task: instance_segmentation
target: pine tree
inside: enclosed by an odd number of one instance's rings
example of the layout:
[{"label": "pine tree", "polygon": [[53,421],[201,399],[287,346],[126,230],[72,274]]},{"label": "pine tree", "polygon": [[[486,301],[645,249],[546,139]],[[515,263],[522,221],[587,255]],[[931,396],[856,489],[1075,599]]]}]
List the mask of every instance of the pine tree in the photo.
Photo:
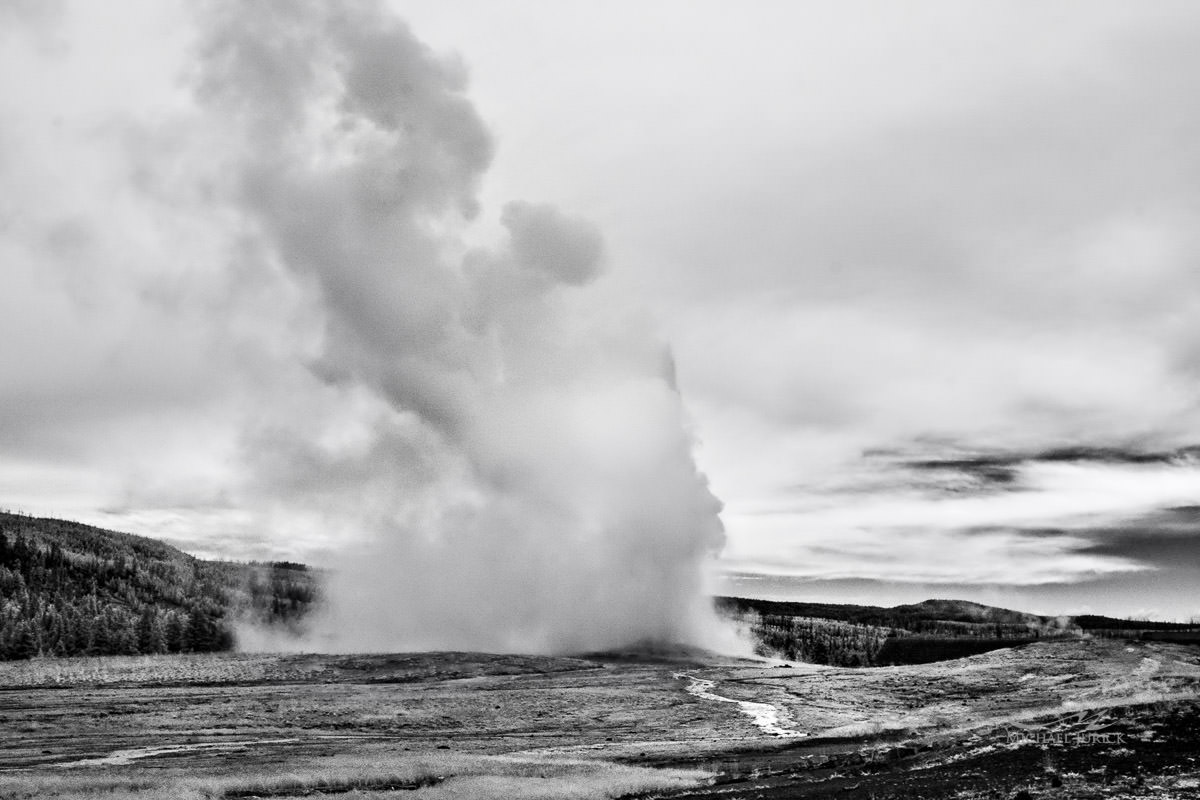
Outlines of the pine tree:
[{"label": "pine tree", "polygon": [[13,660],[22,660],[31,658],[37,654],[38,650],[37,641],[30,623],[22,622],[18,626],[13,637],[8,644],[6,658]]},{"label": "pine tree", "polygon": [[137,631],[137,643],[138,651],[143,654],[153,654],[165,652],[166,648],[163,629],[152,606],[146,606],[139,617]]},{"label": "pine tree", "polygon": [[91,618],[89,642],[84,654],[91,655],[111,655],[111,635],[106,618],[102,615],[98,615]]},{"label": "pine tree", "polygon": [[184,638],[184,649],[188,652],[211,652],[214,648],[214,626],[212,621],[204,611],[197,608],[190,615]]},{"label": "pine tree", "polygon": [[164,635],[167,651],[171,653],[179,653],[184,651],[185,627],[181,614],[177,612],[170,612],[166,623],[164,626]]}]

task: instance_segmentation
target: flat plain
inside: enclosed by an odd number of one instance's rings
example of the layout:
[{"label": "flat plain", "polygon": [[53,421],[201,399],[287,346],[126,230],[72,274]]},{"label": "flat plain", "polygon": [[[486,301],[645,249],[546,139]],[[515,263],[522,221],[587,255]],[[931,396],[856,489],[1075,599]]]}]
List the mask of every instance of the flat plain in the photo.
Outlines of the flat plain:
[{"label": "flat plain", "polygon": [[1200,648],[1174,644],[1083,639],[1033,644],[942,663],[859,669],[753,662],[682,649],[563,657],[443,653],[380,655],[225,655],[41,659],[0,664],[0,797],[391,797],[551,798],[1018,797],[1200,797]]}]

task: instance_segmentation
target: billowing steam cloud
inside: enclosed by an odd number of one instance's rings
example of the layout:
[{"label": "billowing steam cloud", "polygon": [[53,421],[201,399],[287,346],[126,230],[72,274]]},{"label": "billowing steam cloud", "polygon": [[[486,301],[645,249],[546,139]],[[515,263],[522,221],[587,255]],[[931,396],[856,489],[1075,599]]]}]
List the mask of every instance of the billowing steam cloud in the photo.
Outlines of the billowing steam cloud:
[{"label": "billowing steam cloud", "polygon": [[244,444],[254,482],[280,505],[319,514],[331,530],[367,532],[370,540],[337,566],[325,615],[313,633],[320,647],[351,649],[427,648],[566,649],[619,645],[642,639],[698,640],[708,617],[702,589],[702,561],[723,543],[718,504],[695,465],[669,354],[640,315],[624,310],[597,281],[603,265],[603,242],[593,226],[542,204],[511,203],[502,210],[506,242],[485,250],[464,245],[463,226],[478,213],[475,189],[491,157],[491,138],[464,94],[465,74],[458,62],[436,56],[376,2],[225,2],[208,16],[194,92],[213,132],[214,191],[226,193],[239,221],[238,270],[285,280],[308,299],[317,323],[297,322],[297,340],[278,357],[298,359],[321,383],[325,410],[312,416],[262,414]]}]

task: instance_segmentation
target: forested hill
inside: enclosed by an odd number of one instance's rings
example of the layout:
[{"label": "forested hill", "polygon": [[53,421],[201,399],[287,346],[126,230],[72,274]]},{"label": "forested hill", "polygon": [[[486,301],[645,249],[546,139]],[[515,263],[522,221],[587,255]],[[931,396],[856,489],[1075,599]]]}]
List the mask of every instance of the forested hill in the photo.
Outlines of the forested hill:
[{"label": "forested hill", "polygon": [[0,512],[0,659],[16,659],[42,655],[104,655],[228,650],[234,645],[233,624],[238,620],[293,626],[316,601],[316,577],[303,565],[279,562],[246,564],[198,559],[157,540],[56,519],[39,518]]},{"label": "forested hill", "polygon": [[[295,628],[317,600],[318,575],[300,563],[246,563],[200,560],[160,541],[73,522],[0,512],[0,660],[38,656],[115,655],[219,651],[233,648],[235,623],[246,622]],[[766,655],[846,666],[871,666],[950,658],[1045,638],[1086,634],[1106,636],[1200,636],[1195,625],[1122,620],[1091,616],[1057,619],[955,600],[934,600],[892,607],[791,602],[726,597],[715,600],[722,613],[748,623]]]},{"label": "forested hill", "polygon": [[1080,635],[1079,627],[1067,619],[1051,618],[958,600],[929,600],[919,603],[892,607],[772,601],[747,598],[717,597],[717,608],[724,614],[748,624],[762,654],[803,661],[853,667],[927,662],[961,657],[1027,643],[1043,638]]},{"label": "forested hill", "polygon": [[760,614],[837,620],[849,623],[903,629],[915,632],[949,632],[962,626],[991,626],[1010,633],[1024,633],[1032,629],[1048,629],[1061,626],[1059,619],[959,600],[927,600],[920,603],[885,607],[876,606],[764,600],[749,598],[722,597],[717,599],[718,608],[731,612],[753,611]]},{"label": "forested hill", "polygon": [[722,596],[715,601],[719,611],[748,625],[758,644],[760,654],[803,661],[853,667],[919,663],[961,657],[1042,640],[1088,636],[1151,639],[1189,643],[1200,641],[1200,627],[1193,623],[1164,623],[1093,616],[1049,617],[958,600],[927,600],[920,603],[889,607],[777,601]]}]

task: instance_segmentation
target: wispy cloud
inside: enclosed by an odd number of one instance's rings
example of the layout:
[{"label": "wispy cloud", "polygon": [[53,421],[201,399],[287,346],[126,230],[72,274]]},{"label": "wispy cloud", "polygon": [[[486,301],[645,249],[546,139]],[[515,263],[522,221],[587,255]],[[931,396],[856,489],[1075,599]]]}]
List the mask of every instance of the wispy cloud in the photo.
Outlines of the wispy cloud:
[{"label": "wispy cloud", "polygon": [[1200,494],[1200,466],[1191,451],[1155,453],[1087,449],[969,456],[960,453],[937,458],[868,459],[859,483],[849,479],[838,485],[804,486],[793,489],[793,499],[774,506],[731,511],[732,542],[725,553],[729,570],[828,580],[853,579],[920,583],[1040,584],[1077,583],[1110,574],[1155,571],[1195,546],[1196,519],[1189,506]]}]

